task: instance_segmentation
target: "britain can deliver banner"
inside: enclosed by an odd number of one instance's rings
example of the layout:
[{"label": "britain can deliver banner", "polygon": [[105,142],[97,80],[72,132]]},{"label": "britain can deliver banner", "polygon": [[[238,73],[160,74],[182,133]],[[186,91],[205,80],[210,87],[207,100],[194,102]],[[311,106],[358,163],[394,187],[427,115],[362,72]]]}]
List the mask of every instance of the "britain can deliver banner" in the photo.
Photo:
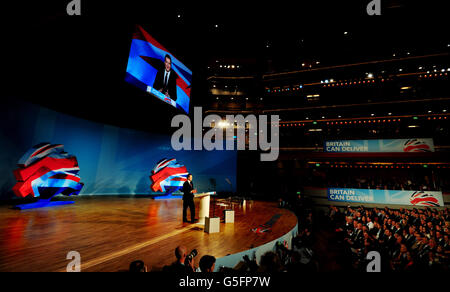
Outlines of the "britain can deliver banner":
[{"label": "britain can deliver banner", "polygon": [[435,207],[444,206],[442,191],[410,191],[388,190],[364,189],[338,188],[327,188],[327,196],[329,201],[360,203],[387,204],[412,205],[417,206],[424,206]]},{"label": "britain can deliver banner", "polygon": [[384,139],[362,140],[341,140],[325,141],[324,148],[324,152],[345,153],[356,152],[434,152],[434,144],[432,138],[413,138],[409,139]]}]

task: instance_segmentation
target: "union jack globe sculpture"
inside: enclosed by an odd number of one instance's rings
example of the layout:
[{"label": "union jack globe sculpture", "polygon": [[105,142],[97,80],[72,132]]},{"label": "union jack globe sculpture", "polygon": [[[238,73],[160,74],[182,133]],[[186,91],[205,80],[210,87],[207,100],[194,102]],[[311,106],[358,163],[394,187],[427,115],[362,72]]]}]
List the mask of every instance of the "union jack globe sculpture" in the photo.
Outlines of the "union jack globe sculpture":
[{"label": "union jack globe sculpture", "polygon": [[167,196],[178,190],[181,189],[184,183],[187,179],[188,172],[185,166],[179,163],[177,163],[176,159],[163,159],[159,161],[152,171],[150,178],[151,182],[151,189],[155,192],[164,192]]},{"label": "union jack globe sculpture", "polygon": [[14,175],[17,181],[16,185],[13,188],[15,195],[22,198],[29,197],[39,198],[38,203],[20,205],[16,206],[20,209],[36,208],[68,204],[74,203],[69,201],[49,202],[53,197],[59,194],[67,196],[78,195],[83,187],[78,174],[80,170],[76,157],[64,151],[64,145],[60,144],[41,143],[36,145],[26,152],[18,162],[18,169],[14,170]]}]

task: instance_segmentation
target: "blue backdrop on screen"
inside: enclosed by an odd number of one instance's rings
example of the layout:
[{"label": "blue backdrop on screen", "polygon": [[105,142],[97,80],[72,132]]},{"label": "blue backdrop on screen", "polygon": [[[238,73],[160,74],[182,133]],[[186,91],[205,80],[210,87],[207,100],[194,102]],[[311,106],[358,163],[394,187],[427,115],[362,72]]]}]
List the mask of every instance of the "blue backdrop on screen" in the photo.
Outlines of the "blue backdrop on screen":
[{"label": "blue backdrop on screen", "polygon": [[169,135],[162,135],[121,128],[88,121],[50,110],[42,107],[19,101],[10,101],[7,105],[0,108],[0,192],[2,198],[9,198],[13,197],[11,189],[16,182],[12,172],[17,166],[17,162],[24,153],[32,146],[41,142],[47,142],[64,144],[66,151],[76,156],[80,167],[80,175],[85,185],[80,195],[103,194],[150,194],[150,176],[152,168],[163,158],[175,158],[186,166],[188,170],[194,174],[194,183],[200,192],[212,190],[210,179],[215,179],[217,186],[217,191],[231,191],[231,186],[226,182],[226,178],[230,179],[234,189],[236,185],[236,173],[237,151],[175,151],[171,148]]}]

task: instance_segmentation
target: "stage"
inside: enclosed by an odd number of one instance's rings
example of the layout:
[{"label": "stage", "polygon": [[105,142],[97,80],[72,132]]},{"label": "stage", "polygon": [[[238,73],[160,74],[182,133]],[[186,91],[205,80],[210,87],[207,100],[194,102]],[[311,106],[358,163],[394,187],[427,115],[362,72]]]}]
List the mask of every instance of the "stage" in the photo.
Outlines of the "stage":
[{"label": "stage", "polygon": [[[125,197],[82,196],[68,199],[75,200],[75,204],[48,208],[25,210],[15,210],[8,206],[0,206],[0,272],[27,271],[66,271],[66,266],[70,261],[65,258],[70,251],[78,251],[81,256],[81,271],[127,271],[130,262],[139,259],[144,261],[151,271],[160,271],[163,266],[171,264],[175,260],[174,249],[179,245],[184,244],[189,251],[195,248],[199,252],[195,263],[204,255],[209,254],[219,259],[267,244],[284,236],[297,227],[297,217],[289,210],[278,208],[275,202],[247,201],[245,205],[234,203],[235,223],[220,223],[220,233],[207,234],[203,230],[203,226],[198,224],[182,223],[182,201],[178,199],[165,199],[155,200],[151,198]],[[276,215],[281,215],[269,232],[256,233],[251,230],[272,219]],[[228,201],[218,200],[215,209],[215,214],[223,219],[223,210],[229,208]],[[211,217],[214,208],[212,199],[210,211]],[[198,201],[196,209],[198,219]]]}]

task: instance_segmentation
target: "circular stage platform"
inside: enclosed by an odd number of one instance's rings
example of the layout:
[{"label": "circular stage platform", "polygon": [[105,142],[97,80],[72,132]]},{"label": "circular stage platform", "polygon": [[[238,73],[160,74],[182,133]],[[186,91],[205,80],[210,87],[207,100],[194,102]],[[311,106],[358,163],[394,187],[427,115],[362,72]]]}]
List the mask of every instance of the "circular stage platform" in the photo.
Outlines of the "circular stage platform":
[{"label": "circular stage platform", "polygon": [[[235,215],[235,223],[220,223],[220,233],[209,234],[204,232],[203,225],[182,223],[182,199],[167,199],[155,200],[151,198],[91,197],[84,196],[75,198],[76,204],[50,208],[34,209],[21,211],[12,209],[8,206],[0,206],[0,271],[66,271],[66,266],[70,261],[65,258],[70,251],[80,252],[81,258],[81,271],[127,271],[130,262],[139,259],[144,261],[151,271],[159,271],[165,265],[169,265],[175,260],[174,249],[179,245],[185,245],[189,251],[195,248],[199,252],[196,263],[204,255],[209,254],[214,256],[223,263],[234,254],[241,253],[267,244],[292,232],[297,226],[297,217],[288,210],[278,208],[274,202],[247,201],[245,205],[233,204]],[[215,215],[223,219],[223,210],[230,208],[229,201],[216,200]],[[260,233],[252,230],[270,221],[273,223],[267,232]],[[210,213],[212,218],[214,203],[212,199]]]}]

